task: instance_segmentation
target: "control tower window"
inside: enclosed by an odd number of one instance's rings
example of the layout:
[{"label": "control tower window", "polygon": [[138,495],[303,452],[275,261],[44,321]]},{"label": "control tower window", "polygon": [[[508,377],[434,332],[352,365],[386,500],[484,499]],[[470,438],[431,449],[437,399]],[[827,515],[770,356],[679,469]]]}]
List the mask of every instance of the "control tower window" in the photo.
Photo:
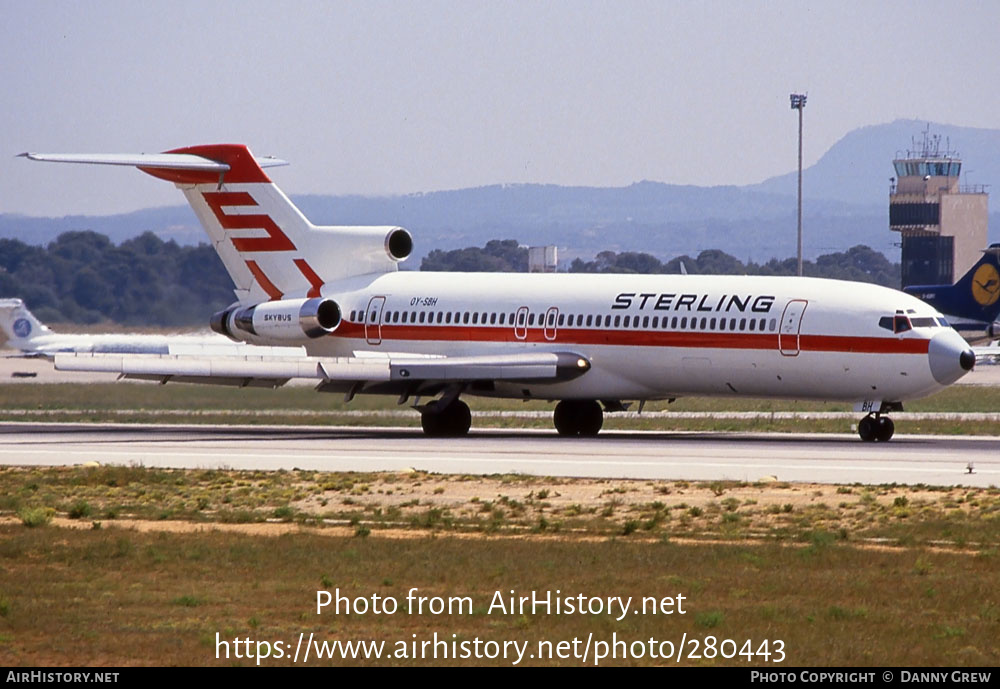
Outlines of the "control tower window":
[{"label": "control tower window", "polygon": [[938,162],[928,161],[895,161],[894,166],[897,177],[912,176],[918,176],[922,177],[931,176],[945,176],[958,177],[961,169],[961,162],[955,161],[942,161]]}]

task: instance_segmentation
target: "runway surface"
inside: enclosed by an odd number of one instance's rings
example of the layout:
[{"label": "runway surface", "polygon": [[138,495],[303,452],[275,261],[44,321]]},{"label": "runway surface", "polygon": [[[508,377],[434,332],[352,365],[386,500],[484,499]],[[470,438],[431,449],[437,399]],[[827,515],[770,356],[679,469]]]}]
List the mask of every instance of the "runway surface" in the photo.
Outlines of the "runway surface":
[{"label": "runway surface", "polygon": [[299,469],[341,471],[397,471],[411,468],[441,473],[493,474],[516,473],[539,475],[618,478],[757,481],[767,477],[796,482],[1000,486],[1000,437],[897,436],[889,443],[862,443],[856,435],[609,431],[594,439],[566,439],[550,431],[479,430],[462,439],[430,439],[411,428],[208,426],[1,423],[0,428],[0,465],[73,465],[92,462],[153,467],[250,469],[255,470]]}]

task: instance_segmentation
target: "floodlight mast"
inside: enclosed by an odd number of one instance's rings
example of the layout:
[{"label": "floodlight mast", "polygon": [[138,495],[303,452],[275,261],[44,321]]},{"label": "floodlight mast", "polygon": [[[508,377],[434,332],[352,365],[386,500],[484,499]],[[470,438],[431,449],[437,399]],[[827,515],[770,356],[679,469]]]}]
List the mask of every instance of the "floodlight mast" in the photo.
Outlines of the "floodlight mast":
[{"label": "floodlight mast", "polygon": [[798,110],[798,201],[797,224],[797,272],[798,276],[803,276],[802,239],[802,143],[803,111],[806,104],[807,94],[790,94],[790,101],[791,109]]}]

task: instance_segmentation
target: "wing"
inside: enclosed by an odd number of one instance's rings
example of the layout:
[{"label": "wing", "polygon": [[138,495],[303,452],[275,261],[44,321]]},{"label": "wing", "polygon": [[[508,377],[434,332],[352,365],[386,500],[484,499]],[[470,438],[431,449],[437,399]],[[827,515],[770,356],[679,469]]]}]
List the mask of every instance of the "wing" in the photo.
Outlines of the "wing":
[{"label": "wing", "polygon": [[592,365],[585,357],[569,352],[539,352],[535,353],[454,357],[395,354],[333,358],[325,357],[208,356],[68,353],[54,355],[55,369],[66,371],[110,372],[129,379],[228,385],[244,387],[279,387],[293,379],[314,379],[320,392],[346,392],[349,398],[358,393],[397,394],[403,399],[411,395],[432,395],[456,384],[463,384],[477,390],[489,390],[496,381],[550,383],[570,380],[586,373]]}]

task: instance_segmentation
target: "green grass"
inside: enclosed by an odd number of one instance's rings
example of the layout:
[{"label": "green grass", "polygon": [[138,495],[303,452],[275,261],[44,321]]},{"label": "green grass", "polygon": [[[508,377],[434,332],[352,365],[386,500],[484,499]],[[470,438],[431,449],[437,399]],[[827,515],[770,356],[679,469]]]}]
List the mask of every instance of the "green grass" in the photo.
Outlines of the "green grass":
[{"label": "green grass", "polygon": [[[9,384],[0,386],[0,397],[3,409],[76,410],[100,410],[121,409],[229,411],[233,410],[258,411],[287,410],[294,411],[335,412],[349,410],[395,410],[409,408],[397,406],[395,397],[360,395],[349,403],[344,403],[342,394],[319,394],[307,387],[287,387],[274,390],[176,384],[164,386],[126,383],[77,384],[63,383],[40,385]],[[705,398],[681,398],[673,403],[649,402],[645,410],[702,411],[852,411],[850,404],[744,398]],[[1000,386],[952,386],[932,396],[905,404],[908,411],[937,412],[1000,412]],[[551,411],[553,404],[543,401],[496,400],[464,396],[474,410]]]},{"label": "green grass", "polygon": [[44,507],[24,507],[18,511],[18,516],[25,527],[32,528],[44,526],[50,523],[55,511]]},{"label": "green grass", "polygon": [[[995,562],[970,555],[906,549],[876,550],[831,544],[810,552],[777,544],[687,544],[609,539],[387,538],[334,537],[305,533],[270,538],[212,532],[198,534],[78,531],[0,526],[0,590],[4,591],[0,630],[0,663],[7,665],[254,665],[255,660],[235,659],[233,639],[293,643],[301,632],[322,641],[380,640],[390,644],[439,638],[527,641],[533,651],[541,641],[610,640],[680,642],[682,635],[709,645],[728,638],[758,649],[764,640],[783,642],[786,658],[782,664],[720,658],[683,659],[682,664],[768,667],[821,666],[995,666],[1000,660]],[[683,614],[561,614],[488,609],[495,599],[559,590],[564,595],[683,598]],[[395,615],[315,613],[318,588],[353,599],[392,599],[399,611]],[[469,597],[473,614],[406,614],[407,594],[412,588],[424,597]],[[398,658],[379,665],[510,665],[510,660],[415,660]],[[662,665],[648,656],[637,660],[605,659],[604,665]],[[230,658],[216,659],[217,636],[229,642]],[[581,664],[578,659],[525,660],[523,664]],[[263,665],[290,665],[287,658],[264,660]],[[377,664],[338,660],[336,664]]]}]

